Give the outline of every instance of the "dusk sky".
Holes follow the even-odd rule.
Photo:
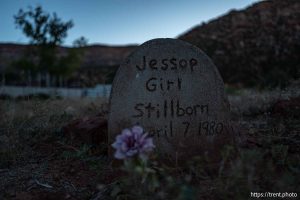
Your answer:
[[[59,17],[66,21],[72,19],[74,23],[74,27],[68,32],[68,36],[63,45],[71,45],[74,40],[82,36],[87,37],[89,45],[95,43],[116,45],[133,44],[140,44],[150,39],[157,38],[174,38],[195,26],[224,14],[232,9],[242,9],[258,1],[256,0],[161,0],[39,0],[0,0],[0,42],[26,43],[28,41],[20,29],[16,29],[14,22],[13,15],[17,14],[18,10],[22,8],[26,10],[29,5],[33,7],[37,5],[41,5],[45,11],[51,13],[56,12]]]

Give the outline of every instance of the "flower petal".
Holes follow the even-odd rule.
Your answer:
[[[153,150],[155,147],[155,145],[153,143],[153,139],[151,138],[147,138],[145,141],[144,145],[142,147],[141,151],[145,152],[149,152]]]
[[[122,134],[122,139],[125,139],[126,137],[132,136],[132,132],[129,129],[124,129],[124,130],[123,129],[121,134]],[[124,137],[125,137],[125,138]]]
[[[120,159],[125,159],[126,157],[126,155],[120,151],[117,150],[114,155],[115,158]]]
[[[128,149],[128,147],[126,143],[124,142],[120,145],[120,149],[124,152],[126,152]]]
[[[126,152],[127,157],[128,156],[132,156],[138,153],[139,152],[135,149],[132,149]]]
[[[144,143],[146,138],[147,138],[148,134],[149,133],[146,133],[142,135],[139,139],[139,141],[141,144]]]
[[[122,136],[123,135],[117,135],[116,138],[116,142],[121,143],[123,139]]]
[[[117,142],[114,142],[111,146],[116,149],[120,148],[121,144],[122,143],[120,143],[116,141]]]
[[[136,155],[137,153],[140,158],[142,158],[146,159],[148,155],[148,153],[154,149],[155,147],[153,143],[153,139],[150,137],[148,137],[148,133],[143,133],[144,131],[142,127],[137,125],[136,125],[129,129],[123,129],[121,133],[117,136],[115,141],[111,146],[116,149],[116,151],[114,155],[116,159],[126,159]]]
[[[136,125],[131,128],[133,129],[131,129],[134,134],[141,135],[143,132],[143,128],[140,126]]]

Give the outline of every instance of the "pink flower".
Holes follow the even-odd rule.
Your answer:
[[[111,146],[116,149],[116,151],[114,155],[116,159],[125,159],[138,155],[142,158],[147,158],[147,154],[153,150],[154,148],[153,139],[149,137],[147,133],[143,133],[143,128],[140,126],[134,126],[130,129],[124,129],[120,135],[117,135],[115,142]]]

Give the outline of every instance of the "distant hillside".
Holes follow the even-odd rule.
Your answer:
[[[83,51],[83,56],[80,69],[73,73],[72,76],[67,79],[66,84],[70,87],[92,87],[99,83],[111,83],[113,79],[115,73],[120,63],[134,50],[136,46],[115,46],[93,45],[88,46],[79,48]],[[1,73],[3,70],[12,65],[13,61],[20,59],[24,54],[27,48],[32,48],[28,45],[14,44],[4,43],[6,44],[0,44],[0,83],[3,79]],[[23,76],[19,73],[16,75],[6,74],[6,84],[13,85],[26,85],[27,83]],[[69,48],[63,47],[59,47],[58,52],[59,56],[66,55]],[[38,82],[35,81],[33,84],[36,85]]]
[[[284,83],[292,78],[299,78],[300,60],[300,0],[271,0],[257,3],[244,10],[238,11],[233,11],[206,24],[204,23],[192,29],[179,37],[179,39],[189,42],[199,47],[210,56],[219,69],[226,83],[236,84],[241,83],[247,86],[259,85],[266,86],[272,86]]]
[[[84,50],[84,56],[82,62],[82,67],[93,67],[110,66],[114,66],[119,65],[121,61],[127,57],[133,50],[137,46],[114,46],[94,45],[89,46],[80,48]],[[6,43],[2,43],[4,44],[0,44],[0,69],[6,66],[11,60],[16,60],[22,56],[24,52],[28,45],[14,44]],[[65,54],[68,48],[64,47],[59,47],[59,54]]]
[[[293,79],[299,78],[300,60],[300,0],[269,0],[257,3],[243,10],[231,12],[207,23],[202,23],[179,37],[179,39],[189,42],[197,46],[210,56],[220,71],[225,82],[230,84],[246,86],[272,86],[283,85]],[[91,45],[83,48],[85,53],[83,59],[81,71],[73,78],[77,80],[84,80],[85,85],[94,85],[101,79],[105,83],[103,74],[109,74],[110,83],[116,70],[119,65],[137,46],[113,46]],[[26,45],[8,44],[0,44],[0,71],[12,61],[18,59],[24,52]],[[61,47],[59,53],[64,54],[67,48]]]

